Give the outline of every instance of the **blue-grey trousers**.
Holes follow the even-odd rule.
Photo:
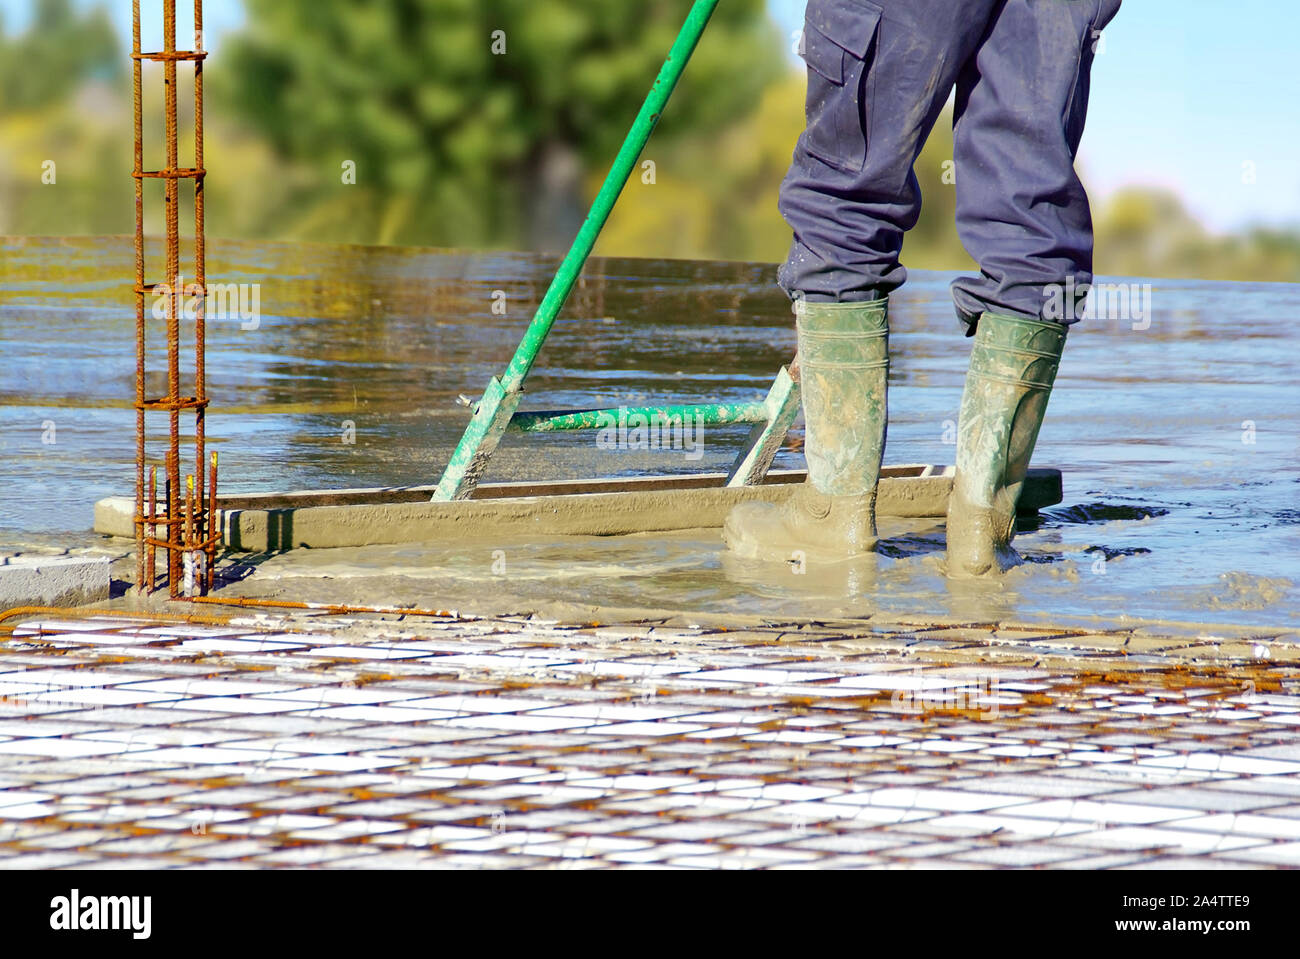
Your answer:
[[[917,223],[922,201],[913,167],[932,128],[955,86],[954,159],[957,228],[963,245],[980,267],[981,276],[959,278],[951,287],[958,315],[970,334],[982,311],[1041,316],[1054,284],[1092,282],[1092,221],[1087,195],[1073,167],[1087,111],[1090,72],[1099,33],[1117,13],[1121,0],[809,0],[801,49],[808,68],[807,122],[780,193],[780,210],[794,232],[794,243],[777,280],[791,297],[819,301],[871,300],[888,294],[907,279],[900,258],[904,234]]]

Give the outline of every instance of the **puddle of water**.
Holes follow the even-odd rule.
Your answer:
[[[1285,625],[1300,621],[1300,387],[1294,377],[1300,285],[1152,280],[1150,328],[1134,329],[1131,321],[1087,320],[1073,332],[1034,462],[1065,471],[1065,502],[1042,515],[1016,542],[1031,561],[994,589],[950,588],[939,573],[943,531],[932,524],[892,524],[875,572],[791,582],[792,575],[723,561],[715,534],[629,540],[607,564],[599,543],[586,547],[591,563],[619,574],[591,571],[592,594],[614,588],[633,606],[664,590],[678,590],[699,608],[805,608],[967,610],[972,602],[1004,615],[1059,614],[1229,620]],[[259,324],[226,319],[208,325],[209,441],[220,451],[224,492],[435,483],[469,415],[458,396],[475,397],[508,360],[555,267],[555,259],[522,254],[216,242],[209,244],[210,279],[261,285]],[[129,237],[0,240],[0,538],[20,542],[90,529],[94,500],[131,491],[134,471],[132,252]],[[790,310],[767,265],[614,259],[592,260],[529,381],[526,408],[757,400],[795,347]],[[968,351],[947,298],[947,274],[919,271],[892,302],[890,462],[948,463]],[[489,481],[725,470],[745,429],[714,429],[706,434],[703,453],[598,450],[594,433],[510,438],[493,460]],[[560,566],[552,543],[517,547],[543,570]],[[799,468],[802,458],[787,449],[776,465]],[[151,438],[162,441],[166,421],[151,424]]]

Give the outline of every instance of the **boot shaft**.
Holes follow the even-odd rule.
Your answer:
[[[1034,390],[1051,390],[1059,367],[1068,328],[1060,323],[985,312],[980,319],[970,360],[969,375]]]
[[[885,368],[888,363],[888,338],[887,299],[859,303],[812,303],[802,300],[796,301],[795,310],[801,371],[811,367],[822,370],[856,371]]]
[[[805,452],[810,483],[821,493],[834,496],[863,496],[874,492],[881,466],[887,427],[888,330],[887,299],[856,303],[811,303],[801,300],[796,303],[800,380],[806,428]]]
[[[996,510],[1006,523],[1014,522],[1014,509],[1045,414],[1065,344],[1067,328],[1062,324],[985,312],[980,318],[962,400],[958,433],[956,482],[965,503]]]

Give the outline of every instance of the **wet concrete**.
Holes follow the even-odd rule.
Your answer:
[[[722,473],[688,479],[667,478],[545,484],[496,484],[478,489],[473,500],[430,503],[431,487],[362,491],[315,491],[218,499],[218,524],[225,545],[236,552],[342,547],[524,536],[536,540],[572,535],[606,536],[722,527],[734,507],[744,503],[780,504],[805,486],[802,471],[780,471],[762,485],[727,487]],[[877,511],[881,516],[943,517],[953,483],[952,467],[891,467],[880,481]],[[133,538],[135,503],[130,497],[110,497],[95,504],[95,531],[119,538]],[[1028,514],[1061,501],[1061,476],[1054,470],[1034,470],[1026,480],[1019,508]]]
[[[57,556],[45,554],[29,555],[0,553],[0,608],[7,609],[23,606],[79,606],[106,600],[110,595],[110,564],[108,558]]]
[[[658,614],[718,623],[756,621],[895,621],[921,616],[932,622],[1029,623],[1103,630],[1193,624],[1207,635],[1233,628],[1264,636],[1297,631],[1294,618],[1279,614],[1277,601],[1287,585],[1260,578],[1238,578],[1154,615],[1099,601],[1093,610],[1081,609],[1078,591],[1100,581],[1091,577],[1092,552],[1046,541],[1040,533],[1026,532],[1023,546],[1037,555],[1050,552],[1052,563],[1022,566],[996,581],[950,581],[944,574],[943,525],[929,520],[881,519],[882,553],[867,560],[824,565],[805,560],[780,565],[740,559],[724,548],[718,529],[612,537],[502,538],[446,544],[414,544],[300,551],[233,558],[225,573],[231,581],[218,595],[462,610],[478,614],[541,614],[569,621],[618,621]]]
[[[1300,390],[1293,372],[1300,287],[1282,284],[1225,284],[1156,280],[1147,318],[1085,321],[1072,332],[1034,462],[1065,473],[1065,502],[1022,530],[1015,543],[1029,562],[995,585],[964,591],[941,576],[942,526],[931,521],[886,528],[877,567],[829,577],[734,563],[723,557],[717,532],[531,543],[467,541],[454,546],[248,561],[247,589],[405,596],[412,600],[620,603],[718,611],[935,611],[982,618],[1203,621],[1289,627],[1300,623]],[[474,397],[507,360],[555,261],[519,255],[216,243],[210,251],[210,273],[228,282],[261,282],[263,315],[254,329],[233,319],[210,323],[209,382],[214,401],[208,424],[228,492],[434,483],[468,416],[458,396]],[[131,274],[130,243],[122,239],[18,240],[0,239],[0,541],[41,540],[63,530],[86,536],[95,499],[129,491],[133,480],[132,319],[121,281]],[[758,400],[794,350],[793,320],[768,265],[596,260],[557,327],[529,384],[528,408]],[[949,463],[968,349],[947,299],[947,275],[918,271],[892,302],[889,462]],[[513,437],[501,448],[488,479],[509,480],[725,470],[745,430],[709,432],[699,460],[680,450],[600,449],[585,435]],[[801,467],[799,429],[776,465]],[[504,551],[507,576],[491,572],[496,551]],[[498,289],[506,293],[505,315],[492,311]]]

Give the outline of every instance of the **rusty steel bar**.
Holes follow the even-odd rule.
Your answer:
[[[197,307],[195,322],[195,397],[197,404],[195,411],[195,452],[196,502],[200,511],[196,520],[198,541],[204,541],[209,534],[212,512],[205,509],[205,416],[207,403],[205,357],[206,323],[206,284],[204,204],[205,190],[203,118],[203,58],[194,59],[194,201],[194,255]],[[203,52],[203,23],[202,0],[194,0],[194,32],[193,51],[198,54]],[[209,585],[205,576],[199,590],[205,594]]]
[[[241,597],[196,597],[193,602],[244,608],[260,608],[315,611],[342,614],[360,613],[390,615],[448,618],[466,622],[483,620],[490,617],[463,615],[455,611],[397,607],[378,607],[257,599]]]
[[[228,625],[233,616],[216,614],[211,615],[175,614],[152,612],[139,612],[131,610],[96,609],[85,611],[88,617],[107,617],[205,625]],[[66,607],[32,606],[16,607],[0,612],[0,624],[5,620],[19,616],[50,614],[67,615],[69,611]],[[11,634],[18,627],[15,625],[0,625],[0,635]]]
[[[207,493],[205,418],[207,404],[205,357],[206,325],[206,261],[204,206],[203,89],[202,0],[194,0],[194,50],[176,49],[176,0],[162,0],[164,50],[142,52],[140,0],[133,0],[133,85],[135,116],[136,253],[137,377],[136,387],[137,433],[136,499],[137,591],[151,592],[156,582],[155,547],[165,549],[169,596],[179,598],[186,551],[201,550],[208,556],[213,500]],[[144,170],[142,73],[145,60],[163,64],[165,157],[163,169]],[[147,397],[145,296],[167,290],[167,389],[164,397]],[[165,221],[165,286],[157,286],[146,281],[143,180],[164,179]],[[178,143],[177,62],[193,62],[195,73],[195,155],[193,167],[181,168]],[[147,462],[147,412],[167,412],[169,419],[164,488],[166,504],[161,512],[157,506],[155,466],[147,512],[144,503]],[[195,185],[195,283],[185,287],[180,268],[179,182],[191,178]],[[181,332],[184,304],[191,293],[197,305],[194,330],[194,396],[182,396]],[[180,420],[183,411],[193,411],[195,419],[195,467],[193,496],[181,488]],[[207,592],[207,577],[200,577],[199,591]]]
[[[211,455],[210,480],[208,492],[208,505],[206,513],[209,532],[207,550],[207,571],[205,587],[205,595],[214,589],[217,548],[221,537],[221,530],[216,520],[217,514],[216,509],[218,470],[218,454],[215,450]]]
[[[180,399],[180,313],[181,301],[179,258],[179,179],[174,175],[165,179],[166,229],[166,283],[170,285],[167,313],[168,377],[169,424],[168,469],[170,493],[168,505],[168,541],[171,545],[168,556],[169,593],[174,598],[180,595],[182,528],[177,521],[181,501],[180,472],[180,409],[175,405]],[[164,63],[164,112],[167,171],[178,170],[176,61],[168,58]],[[175,0],[163,0],[164,53],[175,54]]]
[[[145,584],[146,569],[145,538],[150,534],[144,521],[145,431],[145,294],[143,183],[143,125],[141,35],[140,0],[132,0],[133,24],[134,185],[135,189],[135,299],[136,323],[136,458],[135,521],[137,572],[137,592],[148,592],[152,586],[152,575],[147,588]],[[149,512],[153,514],[153,502],[151,498]]]
[[[187,483],[183,537],[183,551],[181,555],[183,571],[184,594],[190,597],[193,593],[196,559],[194,554],[196,541],[195,534],[196,523],[195,508],[195,478],[193,474],[187,474]]]
[[[147,594],[152,594],[156,580],[156,548],[154,544],[157,537],[156,521],[157,473],[157,466],[150,468],[148,519],[148,524],[145,528],[148,541],[147,552],[147,581],[141,584],[143,591]]]

